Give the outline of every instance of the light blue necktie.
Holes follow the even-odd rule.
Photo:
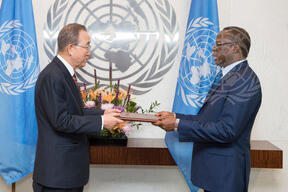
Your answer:
[[[216,84],[221,80],[222,76],[223,76],[222,69],[220,69],[220,70],[215,77],[214,84]]]

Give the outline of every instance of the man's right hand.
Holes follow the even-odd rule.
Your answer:
[[[159,119],[163,119],[170,116],[175,117],[175,114],[171,112],[166,111],[162,111],[155,114],[155,117],[156,115]]]
[[[123,121],[123,120],[116,118],[120,116],[120,113],[108,113],[110,114],[105,114],[102,116],[104,123],[103,127],[107,129],[112,129],[116,124],[124,122]]]

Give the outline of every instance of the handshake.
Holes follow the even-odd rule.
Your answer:
[[[121,111],[117,109],[106,109],[103,116],[104,126],[104,127],[108,129],[112,129],[116,124],[121,123],[124,121],[122,120],[129,121],[150,122],[154,125],[158,126],[165,130],[166,131],[173,131],[175,127],[176,119],[176,117],[174,113],[165,111],[159,112],[155,114],[148,114],[132,113],[122,112],[121,114]]]

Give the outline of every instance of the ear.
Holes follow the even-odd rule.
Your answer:
[[[71,56],[73,55],[73,46],[74,45],[70,44],[65,47],[67,48],[65,48],[68,55]]]
[[[233,53],[236,54],[243,54],[241,52],[240,45],[238,44],[234,44],[232,48]]]

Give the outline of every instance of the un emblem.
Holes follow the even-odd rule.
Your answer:
[[[181,62],[182,67],[180,69],[178,82],[180,86],[180,94],[183,101],[187,106],[190,105],[196,108],[201,107],[203,103],[217,72],[217,68],[213,61],[212,51],[212,47],[214,46],[217,35],[217,32],[209,28],[209,25],[214,25],[208,18],[198,17],[198,18],[191,20],[187,28],[185,42],[185,44],[182,55]],[[185,94],[184,90],[187,90]]]
[[[13,20],[4,22],[0,28],[0,88],[0,92],[10,95],[18,95],[24,92],[35,85],[39,72],[37,57],[36,52],[37,54],[37,48],[34,41],[31,36],[21,29],[22,24],[17,20]]]
[[[157,84],[162,80],[164,75],[169,71],[174,63],[178,50],[179,30],[175,12],[168,0],[147,1],[127,0],[105,0],[99,1],[69,0],[56,0],[49,10],[47,16],[47,21],[44,26],[44,36],[45,38],[44,49],[49,59],[53,59],[57,52],[56,40],[59,30],[65,25],[72,23],[80,23],[86,26],[91,37],[91,56],[85,68],[82,68],[77,75],[82,82],[86,82],[88,86],[94,85],[94,69],[97,69],[97,78],[101,80],[102,86],[109,86],[109,68],[112,68],[113,78],[114,82],[121,78],[122,88],[126,88],[130,83],[132,85],[134,94],[143,94],[148,92]]]

